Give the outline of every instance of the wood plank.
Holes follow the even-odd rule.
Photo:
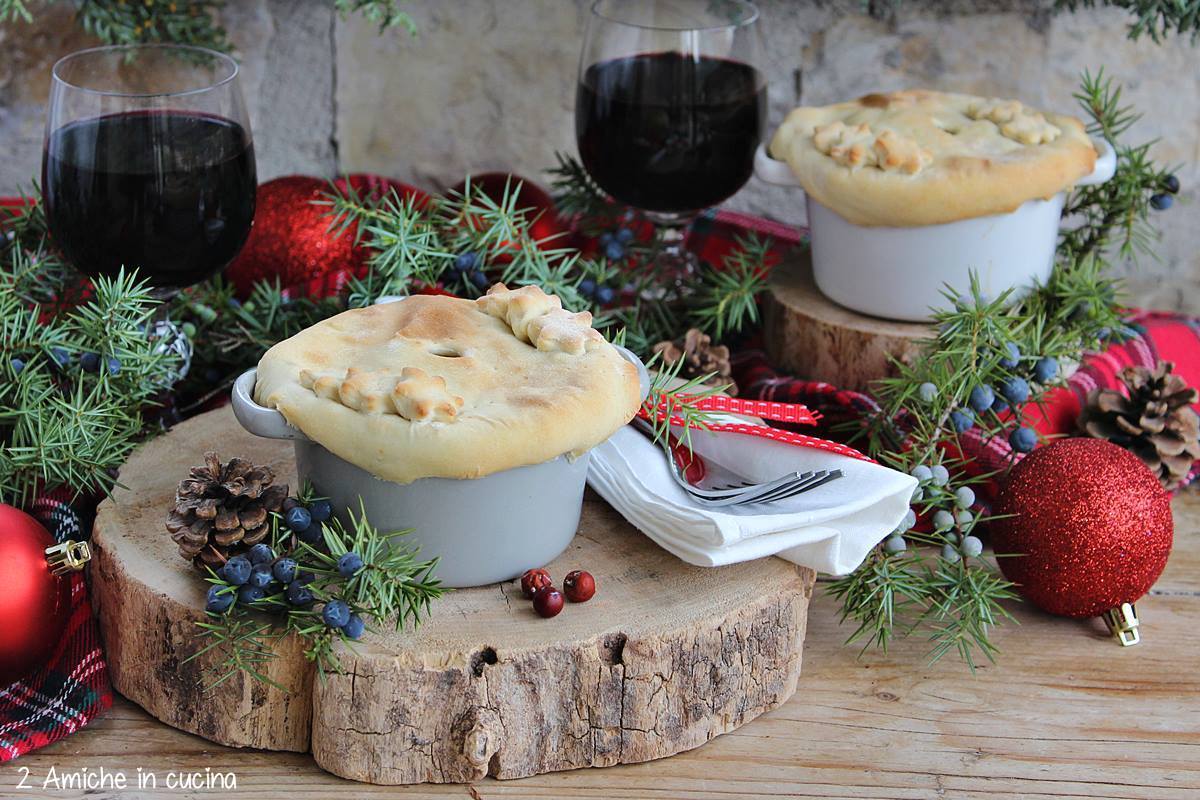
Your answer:
[[[172,769],[232,769],[238,773],[239,796],[250,798],[406,797],[653,798],[720,800],[775,797],[918,798],[1127,798],[1170,800],[1200,797],[1200,625],[1200,495],[1188,494],[1176,499],[1176,544],[1166,572],[1154,592],[1140,603],[1143,644],[1123,650],[1108,640],[1099,622],[1061,620],[1020,605],[1015,612],[1021,624],[999,630],[1000,659],[972,675],[952,659],[928,666],[921,641],[902,642],[885,657],[840,646],[849,629],[836,623],[836,603],[818,589],[811,608],[804,670],[797,693],[787,704],[696,750],[655,762],[550,774],[512,781],[483,780],[473,785],[377,787],[345,781],[323,773],[307,755],[226,749],[161,725],[123,699],[103,720],[69,739],[0,768],[0,796],[16,795],[17,767],[27,767],[36,786],[52,764],[60,769],[103,766],[135,775],[137,766],[163,774]],[[180,793],[159,792],[139,797],[181,797]],[[84,793],[58,792],[54,797],[84,797]],[[118,797],[102,790],[88,798]]]

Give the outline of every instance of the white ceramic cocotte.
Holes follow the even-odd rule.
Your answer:
[[[929,319],[931,309],[944,304],[944,288],[967,294],[971,270],[978,275],[982,291],[993,298],[1008,288],[1022,289],[1047,281],[1053,266],[1065,191],[1047,199],[1028,200],[1013,212],[926,226],[908,227],[858,226],[812,198],[806,195],[815,283],[826,296],[849,309],[888,319],[922,321]],[[755,173],[768,183],[802,189],[787,163],[771,158],[762,144],[756,153]],[[1095,142],[1099,154],[1093,172],[1077,181],[1077,185],[1100,184],[1110,179],[1115,172],[1116,155],[1108,142]]]

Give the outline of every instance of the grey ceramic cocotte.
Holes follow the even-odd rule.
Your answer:
[[[317,494],[328,497],[343,521],[347,509],[358,510],[360,497],[371,525],[382,531],[416,529],[404,539],[419,546],[421,559],[440,558],[435,574],[448,587],[470,587],[514,579],[530,568],[543,566],[565,550],[578,528],[590,454],[571,459],[564,455],[539,464],[518,467],[475,479],[423,478],[406,485],[383,480],[332,453],[286,422],[281,412],[258,405],[253,398],[257,369],[248,370],[235,381],[232,394],[233,411],[243,428],[257,436],[294,441],[299,480],[311,482]],[[638,368],[643,399],[649,394],[650,378],[644,364],[629,350],[617,346],[619,353]]]

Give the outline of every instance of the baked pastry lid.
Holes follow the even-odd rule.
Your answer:
[[[263,358],[254,377],[242,376],[235,391],[235,409],[247,430],[270,437],[312,440],[347,461],[384,480],[405,483],[428,477],[465,479],[581,453],[600,443],[636,414],[649,383],[643,367],[632,353],[616,348],[590,329],[590,315],[560,311],[557,300],[532,286],[510,291],[500,283],[478,301],[447,297],[415,296],[403,301],[349,311],[319,323],[272,348]]]
[[[1046,199],[1075,185],[1101,184],[1112,176],[1116,158],[1108,142],[1091,140],[1077,118],[1026,108],[1018,102],[917,89],[883,94],[872,94],[847,103],[793,109],[770,142],[756,153],[755,173],[773,185],[801,186],[810,197],[857,226],[915,227],[1008,213],[1030,200]],[[946,157],[935,157],[929,147],[950,142]],[[991,121],[1016,113],[1019,117],[1012,124]],[[1048,142],[1037,141],[1048,129],[1055,135]],[[896,119],[885,116],[896,106]],[[1032,133],[1017,123],[1032,125]]]

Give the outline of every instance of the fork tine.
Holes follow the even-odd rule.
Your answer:
[[[720,507],[758,502],[761,497],[771,496],[777,493],[794,489],[798,485],[802,485],[815,479],[811,477],[802,482],[796,480],[790,475],[787,479],[766,484],[734,494],[717,497],[696,497],[698,501],[714,507]]]
[[[816,476],[808,482],[774,492],[745,502],[752,503],[758,503],[773,502],[789,498],[793,496],[813,490],[844,476],[840,470],[833,470],[822,475]]]

